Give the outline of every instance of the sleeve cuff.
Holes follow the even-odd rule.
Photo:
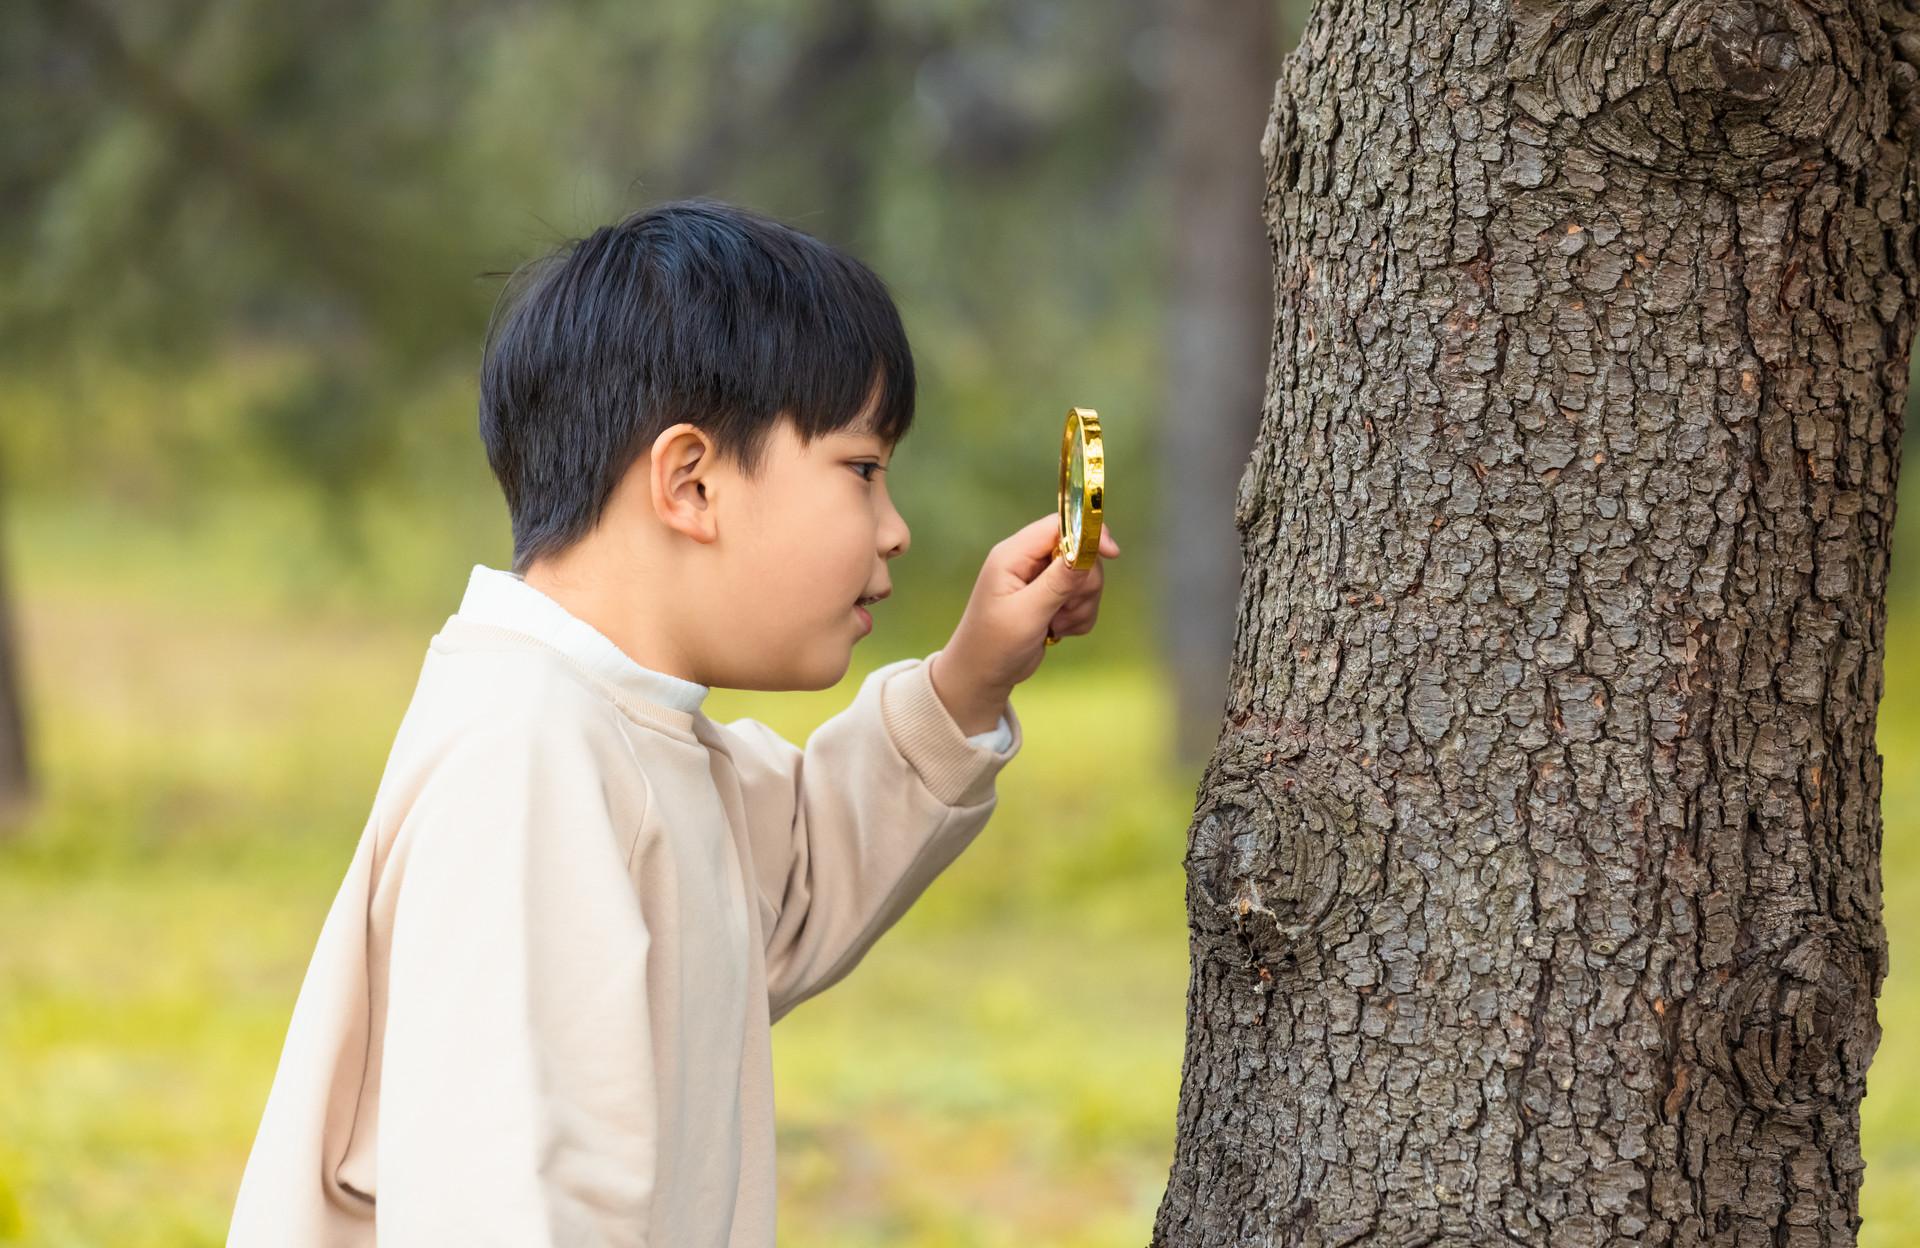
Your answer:
[[[1009,748],[1012,739],[1011,730],[1004,712],[993,730],[971,735],[967,739],[970,743],[997,752],[1004,752]]]
[[[889,676],[882,687],[882,716],[892,740],[938,800],[953,806],[976,805],[992,797],[997,773],[1018,751],[1024,738],[1017,713],[1010,700],[1002,717],[1012,743],[1002,751],[968,738],[932,687],[929,668],[937,651]]]

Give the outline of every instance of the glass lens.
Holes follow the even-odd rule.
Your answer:
[[[1085,446],[1083,434],[1076,423],[1071,450],[1069,491],[1068,490],[1069,552],[1077,554],[1081,543],[1085,494],[1084,456]]]

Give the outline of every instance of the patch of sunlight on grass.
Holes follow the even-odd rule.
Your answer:
[[[203,871],[164,861],[140,872],[91,873],[48,888],[43,874],[0,872],[0,1071],[0,1139],[27,1145],[0,1154],[0,1171],[15,1208],[14,1241],[41,1244],[217,1244],[223,1237],[232,1189],[268,1086],[298,981],[329,897],[325,885],[281,886],[245,876],[210,877]]]
[[[1861,1199],[1861,1248],[1904,1248],[1913,1243],[1920,1224],[1920,1049],[1920,819],[1920,601],[1897,604],[1889,611],[1886,640],[1886,682],[1877,727],[1877,746],[1883,758],[1883,829],[1882,854],[1883,904],[1891,965],[1877,1005],[1883,1040],[1868,1073],[1868,1091],[1861,1108],[1862,1151],[1867,1164]]]

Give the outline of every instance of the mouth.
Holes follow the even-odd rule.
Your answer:
[[[853,609],[855,616],[861,622],[863,635],[872,631],[874,624],[867,607],[889,596],[892,591],[890,586],[887,590],[875,595],[864,595],[856,600]]]

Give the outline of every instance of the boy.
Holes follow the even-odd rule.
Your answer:
[[[665,203],[598,232],[528,269],[490,325],[482,366],[479,429],[512,517],[513,570],[475,566],[458,611],[433,638],[351,866],[319,936],[239,1193],[228,1244],[285,1248],[358,1245],[768,1247],[774,1243],[774,1138],[769,1025],[842,977],[983,827],[996,804],[995,778],[1023,743],[1010,692],[1041,664],[1045,637],[1091,630],[1103,575],[1051,560],[1058,520],[1035,520],[992,549],[950,642],[929,656],[882,665],[800,749],[749,717],[718,725],[699,711],[708,688],[821,689],[839,682],[870,622],[856,603],[888,596],[887,561],[906,551],[910,532],[888,496],[884,470],[913,416],[914,370],[903,326],[882,282],[861,263],[792,228],[714,200]]]

